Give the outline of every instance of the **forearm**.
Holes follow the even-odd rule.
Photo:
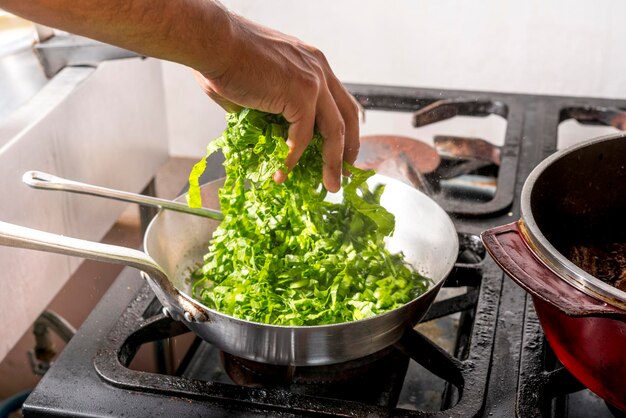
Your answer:
[[[352,164],[357,157],[359,146],[358,104],[336,77],[324,55],[317,49],[295,38],[229,13],[215,0],[0,0],[0,7],[31,20],[120,46],[140,53],[181,63],[197,70],[196,77],[207,94],[228,111],[242,107],[283,115],[290,124],[287,141],[289,153],[285,162],[289,170],[294,167],[311,140],[315,126],[324,138],[322,150],[324,184],[329,191],[337,192],[341,184],[342,159]],[[275,179],[280,182],[285,181],[287,173],[281,171],[276,173]]]
[[[33,21],[112,44],[146,55],[173,61],[195,68],[207,75],[219,76],[224,69],[229,56],[229,45],[231,22],[227,11],[218,3],[212,0],[55,0],[0,0],[0,8]]]

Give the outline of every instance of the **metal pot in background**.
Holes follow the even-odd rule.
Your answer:
[[[621,275],[626,275],[626,266],[620,266],[625,255],[619,250],[626,241],[626,133],[622,133],[594,139],[559,152],[540,163],[526,180],[522,193],[522,216],[518,222],[491,229],[482,234],[483,241],[490,254],[509,276],[531,294],[540,321],[548,341],[560,362],[585,386],[616,407],[626,411],[626,302],[626,292],[615,287]]]

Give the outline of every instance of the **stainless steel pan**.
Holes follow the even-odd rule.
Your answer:
[[[338,324],[315,326],[276,326],[251,322],[232,317],[210,309],[190,297],[189,272],[201,264],[212,233],[218,224],[217,220],[165,210],[160,211],[150,224],[144,238],[145,252],[65,237],[0,222],[0,245],[19,247],[53,252],[132,266],[140,270],[162,304],[167,314],[183,322],[200,337],[229,353],[252,360],[274,364],[302,366],[332,364],[366,356],[392,344],[400,338],[407,327],[413,327],[427,311],[454,264],[458,251],[458,241],[454,226],[447,214],[432,200],[420,192],[396,180],[377,175],[370,179],[370,184],[386,184],[381,203],[396,216],[396,231],[386,244],[392,252],[403,251],[408,262],[416,269],[434,280],[427,292],[404,306],[378,316],[362,320]],[[203,201],[208,208],[219,209],[218,192],[224,180],[218,180],[202,186]],[[176,200],[184,203],[184,195]],[[335,194],[331,199],[339,199]]]

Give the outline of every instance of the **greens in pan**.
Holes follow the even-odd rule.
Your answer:
[[[276,184],[272,178],[277,170],[286,168],[284,162],[288,149],[285,140],[289,126],[283,117],[248,109],[228,115],[228,126],[222,136],[208,145],[207,156],[219,149],[225,154],[226,181],[219,193],[220,205],[225,217],[215,232],[202,266],[193,275],[193,295],[207,306],[223,313],[250,321],[280,325],[319,325],[363,319],[397,308],[418,296],[428,288],[430,280],[411,270],[404,261],[402,254],[391,254],[384,246],[384,238],[394,232],[395,217],[378,203],[384,187],[369,190],[366,180],[375,173],[345,165],[352,175],[343,180],[343,202],[339,204],[325,201],[326,191],[322,185],[321,136],[317,133],[284,184]],[[198,179],[207,164],[203,158],[193,169],[190,175],[189,205],[197,207],[201,205]]]

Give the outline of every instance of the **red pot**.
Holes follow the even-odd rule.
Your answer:
[[[520,221],[488,230],[481,235],[490,254],[505,272],[531,295],[547,340],[561,363],[582,383],[599,396],[619,409],[626,411],[626,292],[620,290],[581,269],[568,259],[569,249],[576,245],[620,242],[626,244],[626,138],[623,133],[593,140],[557,153],[544,161],[529,175],[522,192],[522,217]]]

